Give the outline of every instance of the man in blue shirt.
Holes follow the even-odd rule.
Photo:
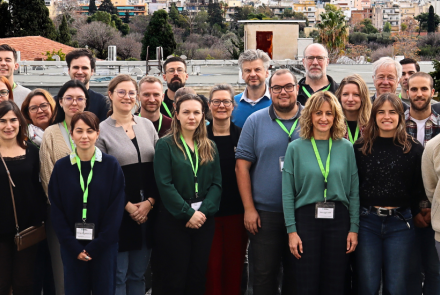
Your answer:
[[[258,49],[256,50],[247,50],[242,53],[239,58],[238,63],[242,73],[242,77],[246,84],[246,89],[241,93],[235,96],[234,98],[237,104],[232,114],[232,120],[235,125],[242,128],[247,118],[253,113],[261,109],[268,107],[271,103],[269,90],[265,82],[266,78],[269,77],[269,73],[268,69],[270,65],[271,60],[267,53]]]

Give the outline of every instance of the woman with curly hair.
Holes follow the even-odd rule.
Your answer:
[[[346,132],[345,125],[345,118],[341,107],[337,99],[331,92],[316,92],[308,99],[300,117],[301,139],[296,140],[289,144],[285,157],[282,179],[283,207],[286,226],[289,234],[289,245],[291,252],[297,260],[295,264],[297,294],[335,294],[344,294],[344,283],[348,260],[348,254],[354,251],[357,245],[357,236],[359,221],[359,200],[358,177],[355,157],[351,143],[343,138]]]

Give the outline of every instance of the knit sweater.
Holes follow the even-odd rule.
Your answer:
[[[427,143],[422,157],[422,173],[424,186],[426,194],[428,198],[432,204],[431,219],[431,223],[433,228],[435,232],[435,237],[436,241],[440,242],[440,214],[439,214],[440,196],[440,136],[436,136]]]
[[[67,145],[60,128],[59,124],[55,124],[45,129],[45,130],[40,148],[40,162],[41,166],[40,175],[43,187],[43,188],[47,195],[49,181],[55,164],[58,160],[64,157],[69,155],[71,152],[71,147]]]
[[[269,107],[272,103],[271,99],[265,95],[261,99],[257,104],[253,105],[241,99],[244,93],[243,91],[242,93],[235,95],[234,99],[237,105],[234,109],[232,113],[232,122],[237,126],[241,128],[243,127],[245,122],[250,115],[259,110]]]

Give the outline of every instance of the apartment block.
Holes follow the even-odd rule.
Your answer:
[[[293,3],[293,10],[296,12],[300,12],[304,14],[307,18],[309,22],[309,26],[313,26],[317,23],[316,14],[317,10],[317,6],[314,1],[306,0],[300,0],[299,3]]]

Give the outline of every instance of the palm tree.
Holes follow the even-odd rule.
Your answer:
[[[341,10],[335,10],[326,9],[326,11],[321,14],[321,23],[317,24],[319,31],[319,35],[320,43],[327,47],[329,54],[336,53],[335,59],[339,56],[339,52],[344,49],[348,38],[348,26],[345,20],[345,16]]]

